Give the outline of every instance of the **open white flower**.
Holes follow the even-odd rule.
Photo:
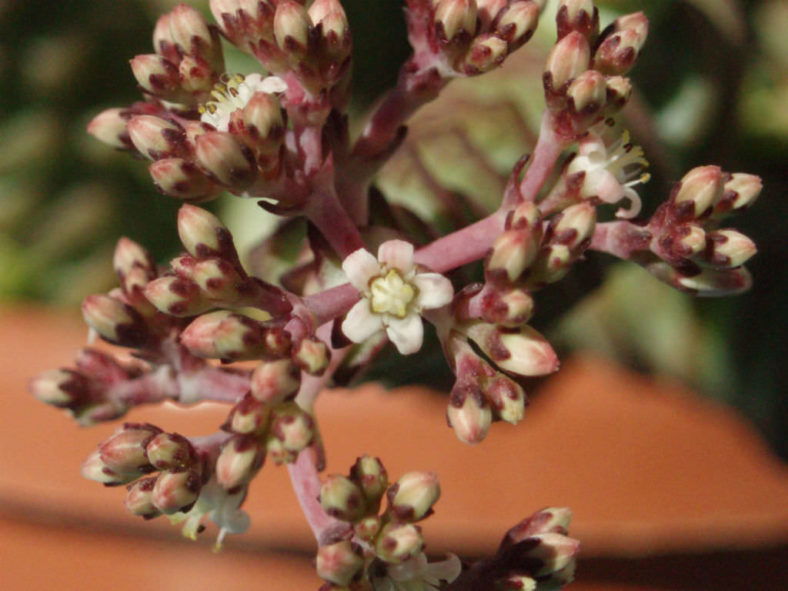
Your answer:
[[[231,114],[238,109],[243,109],[255,93],[262,92],[269,94],[284,93],[287,89],[287,84],[282,78],[275,76],[264,77],[260,74],[254,73],[246,76],[239,74],[231,75],[224,81],[218,84],[211,92],[213,99],[200,107],[201,121],[211,125],[218,131],[228,131]]]
[[[386,572],[384,576],[373,579],[373,590],[378,591],[433,591],[441,588],[443,583],[452,582],[460,575],[462,568],[461,562],[456,555],[450,554],[443,560],[430,563],[423,552],[398,565],[387,565]]]
[[[360,249],[350,254],[341,265],[350,282],[362,295],[362,299],[353,306],[342,325],[342,330],[349,339],[357,343],[362,342],[383,329],[401,354],[412,354],[420,349],[423,339],[422,310],[439,308],[449,303],[453,296],[453,288],[450,281],[438,273],[417,272],[414,262],[414,249],[412,244],[399,240],[391,240],[380,245],[377,260],[368,250]]]
[[[643,171],[648,165],[641,147],[631,144],[629,133],[623,129],[608,146],[603,138],[592,132],[580,140],[578,154],[570,163],[567,170],[567,176],[584,171],[585,177],[580,194],[585,198],[596,197],[607,203],[616,203],[626,198],[631,203],[627,209],[621,208],[615,214],[621,218],[633,218],[641,211],[641,200],[633,187],[649,180],[650,175]]]

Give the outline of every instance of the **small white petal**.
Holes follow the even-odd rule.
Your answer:
[[[415,304],[419,309],[432,309],[441,307],[447,304],[452,300],[454,293],[452,284],[447,278],[440,274],[436,273],[419,273],[414,276],[412,283],[418,288],[419,292],[416,299]]]
[[[362,248],[355,251],[346,257],[342,263],[342,268],[347,276],[349,281],[355,288],[364,293],[367,293],[369,289],[369,283],[371,279],[381,274],[381,269],[379,263],[371,253]]]
[[[351,308],[342,324],[342,330],[347,337],[352,341],[358,343],[362,342],[383,329],[382,316],[370,312],[369,303],[367,300],[363,298]]]
[[[412,244],[401,240],[390,240],[381,244],[378,250],[378,260],[390,268],[394,268],[405,274],[409,273],[413,268],[414,248]]]
[[[288,87],[286,82],[281,78],[277,76],[268,76],[256,84],[255,90],[264,92],[270,94],[281,93],[286,92]]]
[[[446,559],[442,561],[429,563],[428,567],[427,567],[429,575],[443,581],[452,582],[459,576],[462,570],[462,565],[460,559],[454,554],[449,554]]]
[[[391,319],[388,324],[386,331],[389,338],[401,354],[408,355],[417,352],[421,347],[423,340],[423,324],[420,316],[416,314],[411,314],[401,319]]]

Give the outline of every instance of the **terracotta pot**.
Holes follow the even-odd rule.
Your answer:
[[[681,386],[651,380],[590,357],[572,358],[542,389],[519,426],[495,425],[488,439],[476,448],[462,445],[444,423],[445,398],[416,387],[387,392],[374,385],[323,393],[317,411],[328,454],[328,472],[345,472],[360,453],[379,455],[392,477],[414,468],[436,470],[444,493],[425,529],[429,552],[452,550],[468,557],[492,552],[504,530],[529,513],[547,505],[567,505],[575,511],[572,532],[584,544],[578,582],[571,589],[672,589],[664,564],[649,556],[688,557],[688,571],[673,565],[679,585],[703,562],[698,555],[719,556],[719,564],[703,566],[702,581],[713,585],[716,577],[728,588],[776,589],[768,581],[787,581],[785,544],[788,539],[788,471],[770,453],[749,425],[729,410],[700,399]],[[77,318],[37,308],[0,308],[1,413],[0,448],[0,569],[5,589],[168,589],[313,589],[319,586],[311,567],[312,539],[289,488],[286,471],[267,465],[253,485],[246,506],[254,521],[248,534],[230,538],[222,555],[211,554],[211,527],[196,544],[183,539],[165,521],[144,522],[127,514],[122,505],[124,490],[104,488],[79,476],[79,464],[116,425],[82,429],[58,412],[39,403],[26,392],[27,379],[44,369],[68,365],[87,334]],[[128,420],[150,422],[187,435],[211,434],[222,423],[228,409],[209,403],[186,409],[169,404],[132,411]],[[754,574],[760,586],[746,587]],[[739,569],[729,557],[740,557]],[[771,568],[771,574],[751,572]]]

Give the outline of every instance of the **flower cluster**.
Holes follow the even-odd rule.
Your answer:
[[[419,352],[425,341],[425,320],[432,326],[456,380],[448,400],[447,421],[462,442],[481,443],[496,420],[516,424],[524,418],[527,399],[522,380],[556,372],[560,360],[547,339],[529,325],[541,290],[565,277],[592,250],[638,263],[672,286],[701,295],[735,294],[750,285],[743,263],[756,252],[753,242],[735,230],[718,227],[721,219],[752,204],[760,189],[759,178],[706,165],[689,171],[650,218],[641,220],[637,185],[648,180],[644,155],[614,118],[632,94],[627,74],[645,41],[648,25],[643,13],[624,15],[600,31],[599,13],[591,0],[561,0],[556,15],[557,38],[544,66],[545,111],[533,153],[515,163],[496,211],[448,234],[427,239],[413,229],[414,216],[375,215],[375,174],[403,141],[407,119],[454,78],[479,75],[498,66],[533,35],[544,3],[533,0],[407,0],[406,18],[413,55],[401,68],[397,84],[374,108],[358,138],[351,140],[349,114],[351,35],[345,12],[338,0],[210,0],[215,25],[194,9],[180,4],[156,23],[153,54],[138,56],[130,63],[145,100],[98,114],[87,130],[99,140],[150,159],[149,172],[160,191],[183,201],[176,227],[185,251],[160,267],[142,246],[122,237],[113,257],[120,287],[85,299],[81,310],[93,336],[128,350],[114,355],[90,346],[79,353],[74,367],[44,372],[31,382],[32,393],[44,402],[68,410],[82,425],[117,419],[137,405],[172,400],[188,404],[210,399],[229,405],[228,419],[210,436],[190,439],[152,425],[127,423],[84,462],[82,475],[108,485],[129,484],[126,508],[148,519],[164,513],[193,538],[206,518],[219,525],[219,540],[249,526],[240,505],[267,458],[286,468],[318,544],[317,570],[327,589],[556,589],[571,581],[578,544],[567,536],[568,509],[544,509],[509,531],[495,556],[464,569],[456,557],[433,563],[425,556],[420,524],[441,494],[435,473],[411,471],[391,486],[380,460],[362,455],[347,475],[320,476],[326,459],[313,402],[335,375],[346,375],[373,363],[388,341],[402,356]],[[225,192],[252,199],[280,217],[305,219],[306,240],[283,274],[257,277],[260,260],[242,261],[229,231],[215,215],[194,205]],[[259,60],[260,71],[243,74],[225,72],[222,39]],[[291,222],[284,221],[258,253],[272,253]],[[615,221],[603,222],[609,205],[623,202]]]

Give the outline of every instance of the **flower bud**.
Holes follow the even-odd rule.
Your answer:
[[[99,451],[101,459],[108,468],[117,473],[149,472],[152,468],[146,453],[146,446],[155,436],[161,433],[161,429],[149,424],[125,423],[114,434],[99,446]]]
[[[270,353],[265,341],[266,333],[266,327],[261,323],[249,317],[233,313],[227,310],[220,310],[201,315],[195,319],[181,334],[181,342],[193,354],[199,357],[220,359],[239,360],[258,359]]]
[[[410,472],[402,476],[387,492],[387,497],[389,505],[389,512],[399,521],[415,522],[425,518],[433,512],[432,507],[437,501],[440,496],[440,488],[437,475],[432,472]]]
[[[297,367],[288,358],[279,360],[267,361],[258,365],[252,373],[250,387],[252,396],[259,401],[272,405],[278,404],[295,395],[300,385],[300,373]]]
[[[144,290],[144,295],[157,309],[166,314],[178,317],[186,317],[200,314],[212,308],[211,302],[204,298],[197,284],[191,280],[175,276],[165,276],[154,280],[147,284]]]
[[[159,117],[148,115],[137,115],[130,120],[127,128],[131,141],[140,153],[152,160],[156,160],[168,157],[186,154],[185,138],[182,128]]]
[[[239,144],[231,133],[213,131],[202,134],[196,138],[195,155],[200,165],[218,182],[235,191],[241,191],[250,185],[254,180],[257,174],[257,169],[252,155],[248,148]]]
[[[249,146],[258,153],[269,155],[278,152],[284,138],[285,124],[280,103],[275,95],[265,92],[257,92],[251,97],[246,105],[242,110],[240,117],[244,124],[244,135]]]
[[[197,465],[197,453],[194,447],[186,437],[176,433],[160,433],[150,440],[146,447],[146,452],[149,462],[158,470],[182,471],[193,466]]]
[[[503,9],[508,6],[509,2],[508,0],[477,0],[477,15],[481,24],[481,30],[488,30],[491,24],[501,11]]]
[[[304,56],[307,52],[309,40],[309,32],[312,24],[309,15],[303,6],[290,0],[281,0],[277,3],[273,24],[274,36],[277,44],[282,51],[293,56],[300,57]]]
[[[531,273],[528,278],[527,284],[532,287],[556,282],[563,278],[568,272],[575,257],[567,245],[559,244],[550,244],[541,250],[532,268]]]
[[[506,230],[498,236],[493,244],[491,255],[485,265],[487,273],[493,276],[501,275],[506,277],[509,281],[516,281],[533,262],[539,250],[539,233],[528,228],[521,230]]]
[[[235,435],[225,443],[217,459],[215,471],[218,484],[226,490],[232,490],[247,483],[252,479],[262,466],[265,458],[265,448],[255,437],[244,435]]]
[[[238,434],[249,434],[258,436],[263,434],[268,426],[269,420],[271,413],[271,406],[256,399],[251,393],[247,393],[242,400],[237,403],[233,408],[225,424],[222,428],[228,431]]]
[[[276,465],[280,465],[292,463],[297,459],[299,453],[285,448],[283,442],[270,433],[265,442],[267,457]]]
[[[540,212],[537,206],[532,201],[523,201],[512,211],[511,216],[507,218],[505,229],[529,229],[533,232],[539,231]]]
[[[336,585],[348,585],[365,564],[360,548],[348,540],[342,540],[333,544],[319,546],[316,561],[316,568],[317,574],[320,578]]]
[[[30,382],[29,389],[36,398],[44,403],[63,408],[84,403],[90,399],[90,380],[82,374],[76,371],[65,369],[56,369],[42,372]]]
[[[706,238],[709,248],[704,258],[714,267],[723,269],[737,267],[743,264],[757,253],[757,248],[753,241],[745,235],[732,229],[724,229],[709,233]]]
[[[509,52],[507,43],[503,39],[491,34],[485,34],[477,37],[473,40],[468,51],[463,59],[462,71],[467,75],[477,75],[491,70],[502,64]]]
[[[507,41],[510,53],[520,47],[528,41],[535,30],[538,23],[540,8],[535,2],[527,0],[515,0],[510,3],[499,16],[493,25],[496,35]]]
[[[566,93],[571,102],[574,111],[580,115],[584,115],[588,118],[596,117],[605,105],[607,93],[606,79],[602,75],[594,70],[588,70],[578,75],[569,86]],[[588,123],[593,122],[589,119]]]
[[[542,533],[529,537],[525,543],[532,543],[537,540],[539,542],[527,551],[528,558],[539,560],[542,565],[532,573],[535,577],[543,577],[567,567],[575,558],[579,550],[579,542],[562,534],[554,533]]]
[[[526,291],[522,289],[504,289],[486,288],[483,296],[481,313],[482,319],[491,324],[515,328],[525,324],[531,318],[534,308],[534,302],[532,296]]]
[[[180,158],[166,158],[153,162],[149,167],[149,172],[158,189],[170,196],[190,202],[201,202],[215,198],[220,191],[216,184],[194,164]]]
[[[457,37],[458,42],[466,42],[475,34],[476,26],[477,8],[475,0],[438,0],[434,14],[434,21],[437,34],[439,39],[444,42],[451,42]]]
[[[187,512],[197,499],[202,487],[202,483],[199,471],[194,468],[177,472],[163,472],[158,476],[152,492],[152,504],[163,513],[169,515],[180,511]]]
[[[234,261],[237,257],[229,232],[216,216],[204,209],[189,205],[184,205],[179,209],[177,223],[179,236],[181,241],[188,253],[197,258],[204,258],[210,256],[217,256]]]
[[[183,92],[180,85],[180,74],[177,66],[160,55],[152,54],[136,55],[130,62],[133,75],[142,89],[151,94],[177,102],[188,98],[188,93]]]
[[[561,214],[553,228],[552,243],[564,244],[571,250],[576,251],[589,241],[593,235],[596,222],[596,208],[588,202],[583,202],[566,208]]]
[[[575,30],[591,40],[598,33],[599,25],[599,19],[598,10],[594,5],[593,0],[561,0],[556,17],[558,40]]]
[[[87,126],[87,132],[100,141],[112,147],[119,149],[128,149],[133,147],[127,131],[127,125],[129,117],[128,111],[120,108],[111,108],[103,111],[93,118]]]
[[[326,478],[321,487],[319,500],[324,511],[329,515],[343,521],[352,522],[357,521],[366,513],[367,509],[363,494],[359,487],[347,477],[339,475],[331,475]]]
[[[553,91],[558,91],[588,69],[590,62],[590,50],[588,42],[584,36],[577,32],[571,32],[560,40],[552,49],[547,58],[545,68],[545,87]]]
[[[274,9],[270,2],[261,2],[257,0],[210,0],[211,11],[216,21],[229,40],[244,51],[253,52],[261,41],[273,42],[273,25]]]
[[[170,14],[169,24],[171,37],[176,46],[181,48],[184,54],[189,54],[205,60],[213,70],[219,71],[223,70],[223,60],[221,43],[216,30],[210,27],[199,11],[190,6],[183,4],[178,4]]]
[[[299,342],[293,352],[293,360],[297,366],[310,375],[321,375],[328,365],[330,358],[330,353],[325,343],[319,340],[305,338]]]
[[[615,114],[623,108],[628,103],[632,93],[632,85],[629,79],[621,76],[611,76],[606,78],[606,88],[605,115],[610,116]]]
[[[103,338],[110,342],[125,346],[138,346],[145,343],[149,335],[147,327],[139,313],[128,305],[113,297],[101,294],[95,294],[86,297],[82,304],[82,312],[85,322]]]
[[[674,260],[685,258],[689,258],[705,250],[707,243],[706,233],[698,224],[685,224],[677,228],[673,236],[662,242],[661,247],[667,247],[669,258],[671,254]]]
[[[130,292],[136,287],[143,288],[146,283],[156,277],[156,266],[150,254],[139,244],[125,237],[120,237],[113,255],[113,267],[121,282],[125,292]],[[142,271],[137,275],[136,270]]]
[[[740,211],[746,209],[755,201],[762,189],[762,181],[758,176],[744,173],[733,173],[724,185],[723,196],[715,205],[714,210],[714,216],[719,218],[735,211]]]
[[[523,376],[535,376],[544,375],[557,371],[559,363],[556,354],[546,339],[535,330],[527,326],[516,329],[502,329],[486,323],[478,322],[468,326],[465,331],[469,338],[475,341],[485,354],[502,369]]]
[[[492,379],[485,389],[484,394],[488,401],[489,401],[495,417],[511,424],[517,424],[524,416],[526,401],[525,393],[521,386],[506,376],[500,374]]]
[[[449,404],[447,408],[447,422],[461,441],[468,444],[475,444],[480,442],[487,436],[492,422],[492,412],[477,383],[459,379],[451,391]]]
[[[280,404],[274,410],[270,431],[271,435],[280,440],[285,449],[295,452],[300,452],[312,443],[315,437],[316,429],[314,420],[310,414],[302,409],[294,402]]]
[[[550,507],[541,510],[523,520],[508,530],[501,544],[501,549],[505,549],[530,537],[537,534],[550,533],[567,534],[569,525],[572,515],[571,511],[567,508],[559,507]]]
[[[603,40],[596,50],[594,57],[594,69],[606,75],[623,75],[631,68],[638,56],[648,34],[648,20],[642,12],[622,16],[603,32]]]
[[[651,263],[646,267],[649,272],[660,280],[680,290],[702,297],[720,297],[738,294],[748,290],[751,286],[752,280],[750,273],[743,267],[728,269],[703,268],[697,273],[689,275],[684,273],[664,262]]]
[[[239,303],[243,296],[244,280],[233,265],[223,259],[215,257],[211,257],[197,262],[192,270],[192,280],[196,282],[205,295],[209,298],[231,303]]]
[[[694,168],[684,175],[672,197],[673,206],[677,216],[682,220],[697,219],[701,217],[717,202],[723,197],[723,176],[720,167],[711,165]]]
[[[376,537],[382,526],[382,519],[377,515],[368,515],[355,522],[353,529],[354,535],[359,539],[369,543]],[[371,507],[369,510],[372,511]]]
[[[142,474],[137,470],[130,472],[118,472],[111,469],[106,464],[101,458],[101,453],[97,450],[90,455],[82,464],[80,472],[83,477],[103,484],[106,486],[115,486],[128,483],[138,478]]]
[[[378,458],[367,455],[358,458],[350,470],[350,479],[357,484],[362,492],[368,508],[376,511],[379,506],[380,501],[388,486],[388,481],[387,472],[381,461]]]
[[[157,478],[156,476],[144,478],[139,480],[128,487],[128,491],[124,503],[128,511],[135,515],[141,516],[146,519],[150,519],[159,516],[160,512],[153,504],[153,491]]]
[[[375,550],[378,557],[385,562],[392,564],[399,564],[421,552],[424,545],[422,535],[419,527],[412,524],[388,523],[381,531],[375,543]]]

